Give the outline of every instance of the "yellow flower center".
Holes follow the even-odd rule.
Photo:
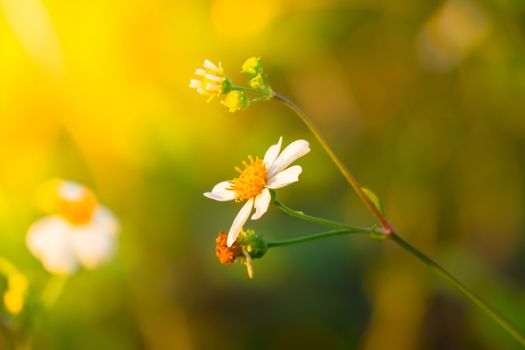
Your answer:
[[[237,202],[256,197],[266,185],[267,177],[267,170],[263,161],[257,157],[254,161],[253,157],[249,156],[249,163],[243,160],[244,170],[237,167],[234,169],[241,175],[233,180],[229,181],[232,185],[229,189],[235,192],[235,199]]]
[[[92,191],[85,187],[68,182],[60,179],[54,179],[41,185],[37,192],[36,199],[38,206],[44,211],[48,213],[57,213],[72,224],[77,225],[85,224],[91,221],[94,212],[98,204],[97,199]]]
[[[94,194],[88,189],[84,188],[82,195],[75,199],[59,197],[57,205],[58,209],[58,213],[72,224],[77,225],[85,224],[91,221],[94,212],[97,206],[97,200]]]

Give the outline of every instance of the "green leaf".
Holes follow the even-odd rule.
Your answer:
[[[374,205],[378,211],[382,214],[383,214],[381,205],[380,201],[378,197],[375,193],[368,189],[364,187],[361,188],[361,189],[367,197]]]

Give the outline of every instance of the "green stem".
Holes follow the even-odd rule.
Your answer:
[[[300,211],[295,210],[290,208],[280,201],[274,195],[272,203],[281,210],[291,216],[310,222],[332,227],[340,229],[343,229],[349,233],[358,233],[369,232],[379,234],[384,233],[381,231],[377,228],[369,228],[353,226],[345,224],[322,218],[307,215]]]
[[[373,232],[374,228],[368,228],[361,232],[358,232],[354,230],[344,229],[340,229],[322,232],[287,240],[273,241],[267,242],[267,247],[270,248],[274,247],[292,245],[314,240],[336,236],[340,235],[349,234],[368,233]]]
[[[298,238],[293,240],[278,242],[273,242],[273,246],[293,244],[315,239],[327,237],[339,234],[349,233],[366,232],[370,233],[372,238],[390,238],[403,248],[446,279],[468,298],[477,305],[524,346],[525,346],[525,336],[509,321],[504,318],[500,313],[490,306],[480,297],[462,283],[445,269],[397,235],[391,225],[382,214],[373,202],[366,194],[355,178],[339,159],[335,153],[317,130],[308,116],[301,109],[297,104],[285,97],[274,93],[271,93],[268,98],[274,97],[290,109],[299,117],[312,133],[325,150],[338,169],[368,208],[379,221],[383,227],[383,231],[378,231],[374,228],[368,231],[366,228],[359,228],[307,215],[289,208],[274,197],[273,204],[288,214],[303,220],[338,228],[339,230],[330,231],[330,234],[324,233]],[[257,89],[247,88],[243,88],[244,91],[249,91],[267,95],[267,93]]]
[[[251,92],[263,95],[269,98],[273,96],[272,93],[261,89],[249,87],[233,85],[231,86],[231,90],[234,90],[247,92]]]
[[[310,216],[290,208],[276,198],[274,193],[272,193],[273,199],[272,203],[284,212],[292,216],[303,220],[336,228],[336,230],[329,231],[288,240],[272,242],[268,242],[268,247],[282,246],[300,243],[312,240],[345,234],[356,233],[368,233],[372,238],[379,239],[389,238],[395,242],[401,247],[417,258],[428,267],[435,271],[447,280],[469,299],[477,305],[488,315],[523,345],[525,346],[525,337],[511,322],[506,319],[497,311],[445,269],[437,263],[393,232],[385,235],[384,231],[375,227],[369,228],[352,226],[317,217]]]
[[[328,144],[317,130],[312,122],[305,112],[302,111],[299,106],[292,101],[285,97],[277,94],[273,94],[273,97],[280,101],[294,112],[299,117],[312,133],[325,150],[336,166],[348,182],[368,208],[379,221],[387,234],[394,232],[392,227],[376,206],[365,193],[357,181],[350,172],[339,159]]]
[[[488,304],[478,295],[466,286],[450,273],[437,263],[417,249],[403,239],[395,233],[392,233],[389,237],[400,246],[410,253],[431,269],[435,271],[456,287],[461,292],[468,298],[477,305],[487,314],[524,346],[525,346],[525,337],[514,325]]]

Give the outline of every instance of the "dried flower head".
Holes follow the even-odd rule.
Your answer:
[[[246,266],[249,277],[253,278],[253,259],[257,259],[263,257],[268,248],[266,242],[252,230],[241,230],[238,239],[230,247],[227,243],[227,234],[221,230],[216,239],[216,255],[222,265],[229,265],[238,260]]]
[[[243,256],[242,250],[238,244],[234,243],[231,247],[227,245],[227,235],[223,230],[218,235],[216,239],[216,255],[220,263],[224,265],[229,265],[233,263],[237,258]]]

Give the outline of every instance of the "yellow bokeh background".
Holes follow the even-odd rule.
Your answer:
[[[216,100],[209,103],[187,86],[205,57],[221,64],[238,85],[246,79],[238,71],[246,58],[260,55],[272,87],[301,105],[359,180],[382,199],[385,212],[402,235],[446,266],[523,329],[525,322],[524,252],[525,216],[525,33],[522,22],[524,7],[520,1],[449,0],[430,4],[414,0],[393,1],[297,0],[124,1],[0,0],[0,255],[12,262],[30,281],[29,291],[40,292],[49,276],[24,246],[28,225],[43,215],[34,204],[34,193],[39,184],[58,176],[91,186],[103,204],[114,210],[122,225],[116,257],[98,270],[82,271],[70,279],[52,311],[31,327],[34,349],[281,349],[298,348],[361,349],[518,348],[512,339],[465,298],[392,244],[348,236],[271,251],[255,264],[255,278],[249,281],[242,265],[220,266],[213,255],[216,232],[227,229],[240,205],[210,201],[201,195],[216,183],[235,176],[233,168],[249,155],[261,155],[283,135],[285,144],[299,138],[310,140],[313,151],[298,163],[304,167],[300,182],[278,192],[285,203],[304,212],[367,226],[375,222],[299,120],[275,100],[232,114]],[[319,230],[271,209],[264,219],[249,224],[268,239],[284,239]],[[5,318],[0,331],[0,348],[10,348],[13,325]]]

